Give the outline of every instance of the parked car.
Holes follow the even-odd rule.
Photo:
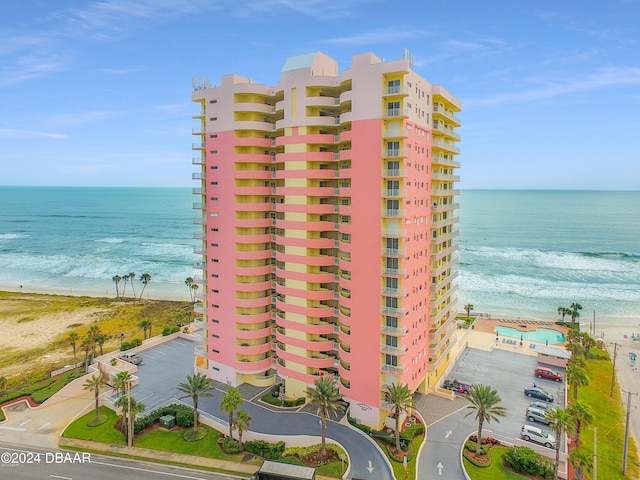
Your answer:
[[[534,373],[536,377],[554,380],[557,382],[561,382],[563,379],[563,375],[549,368],[543,367],[536,368]]]
[[[139,365],[142,363],[143,359],[139,354],[133,353],[124,353],[119,356],[120,359],[127,362],[131,363],[135,365]]]
[[[549,402],[554,402],[554,397],[545,390],[537,386],[532,386],[524,388],[524,394],[531,398],[535,398]]]
[[[528,407],[525,416],[529,422],[537,422],[542,423],[546,425],[550,425],[551,421],[547,419],[547,415],[548,411],[540,409],[533,407]]]
[[[455,379],[453,380],[445,380],[443,384],[443,388],[463,394],[467,394],[473,389],[472,385],[459,382]]]
[[[522,426],[520,433],[521,437],[526,441],[537,443],[543,445],[548,448],[555,448],[556,440],[554,436],[550,434],[545,432],[541,429],[537,427],[530,425],[526,424]]]
[[[533,407],[539,410],[547,411],[554,407],[548,405],[550,404],[543,402],[535,401],[530,403],[529,407]]]

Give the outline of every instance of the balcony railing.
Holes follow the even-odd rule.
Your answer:
[[[382,192],[382,196],[385,197],[404,197],[406,192],[402,189],[397,188],[399,189],[383,189]]]
[[[400,317],[405,316],[409,313],[408,312],[406,308],[397,308],[385,306],[381,306],[381,314],[386,315],[394,317]]]
[[[408,153],[407,149],[403,148],[385,148],[387,149],[383,149],[382,154],[383,157],[406,157]]]
[[[408,370],[406,366],[402,364],[400,366],[396,366],[390,365],[384,364],[386,365],[382,365],[381,371],[384,373],[388,373],[394,375],[402,375]]]
[[[397,336],[403,336],[408,334],[408,332],[407,328],[403,326],[397,327],[386,326],[382,328],[381,333],[386,335]]]
[[[382,212],[382,216],[385,217],[392,217],[390,218],[398,217],[402,217],[403,215],[403,210],[399,209],[384,209]]]
[[[406,177],[407,175],[407,171],[403,169],[387,169],[383,171],[383,177]]]
[[[405,256],[406,252],[407,251],[403,248],[398,248],[394,249],[390,248],[383,248],[382,251],[382,256],[389,257],[401,257]]]
[[[392,277],[405,277],[406,275],[406,271],[405,269],[395,268],[383,268],[382,270],[382,274],[383,276]]]

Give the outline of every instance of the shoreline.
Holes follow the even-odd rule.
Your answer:
[[[608,342],[613,341],[618,341],[640,346],[640,316],[627,317],[604,316],[596,318],[595,333],[594,335],[592,320],[585,317],[578,318],[582,330],[590,333],[596,338],[601,338]],[[82,296],[100,298],[115,298],[113,289],[98,290],[94,288],[68,288],[41,286],[34,286],[27,283],[23,284],[9,284],[0,282],[0,291],[16,293],[70,296]],[[189,294],[184,286],[179,290],[179,285],[165,282],[149,283],[142,297],[147,300],[191,301]],[[473,309],[471,315],[491,320],[504,320],[555,322],[559,320],[556,315],[537,315],[533,312],[527,312],[521,315],[515,315],[511,312],[488,313]],[[463,305],[459,305],[458,315],[466,316]],[[132,298],[131,294],[127,293],[126,297]],[[139,297],[138,291],[135,297]],[[570,321],[570,317],[564,320]],[[632,336],[638,340],[632,340]]]
[[[73,296],[79,297],[82,296],[98,298],[115,298],[115,290],[111,291],[105,290],[104,294],[100,291],[93,289],[68,288],[50,287],[35,287],[29,284],[19,285],[9,285],[0,283],[0,291],[14,293],[37,294],[50,295]],[[149,300],[187,301],[191,301],[188,292],[178,292],[165,289],[161,292],[149,287],[145,290],[142,298]],[[124,296],[128,298],[133,298],[132,293],[128,293]],[[139,298],[140,293],[136,291],[136,298]],[[163,284],[151,285],[149,286],[156,287]]]

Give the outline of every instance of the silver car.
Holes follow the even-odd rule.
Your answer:
[[[551,421],[547,419],[547,410],[545,410],[529,406],[526,411],[526,417],[529,422],[537,422],[542,423],[546,425],[550,425]]]
[[[526,424],[522,426],[520,433],[521,437],[526,441],[537,443],[543,445],[548,448],[555,448],[556,444],[556,440],[554,436],[550,434],[545,432],[541,429],[537,427],[530,425]]]

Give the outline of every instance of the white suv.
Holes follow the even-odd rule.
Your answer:
[[[533,422],[536,421],[548,425],[552,422],[547,419],[547,411],[537,408],[531,406],[526,409],[526,417],[529,422]]]
[[[520,433],[521,437],[526,441],[537,443],[543,445],[548,448],[555,448],[556,444],[556,440],[554,436],[543,431],[537,427],[526,424],[522,426]]]

